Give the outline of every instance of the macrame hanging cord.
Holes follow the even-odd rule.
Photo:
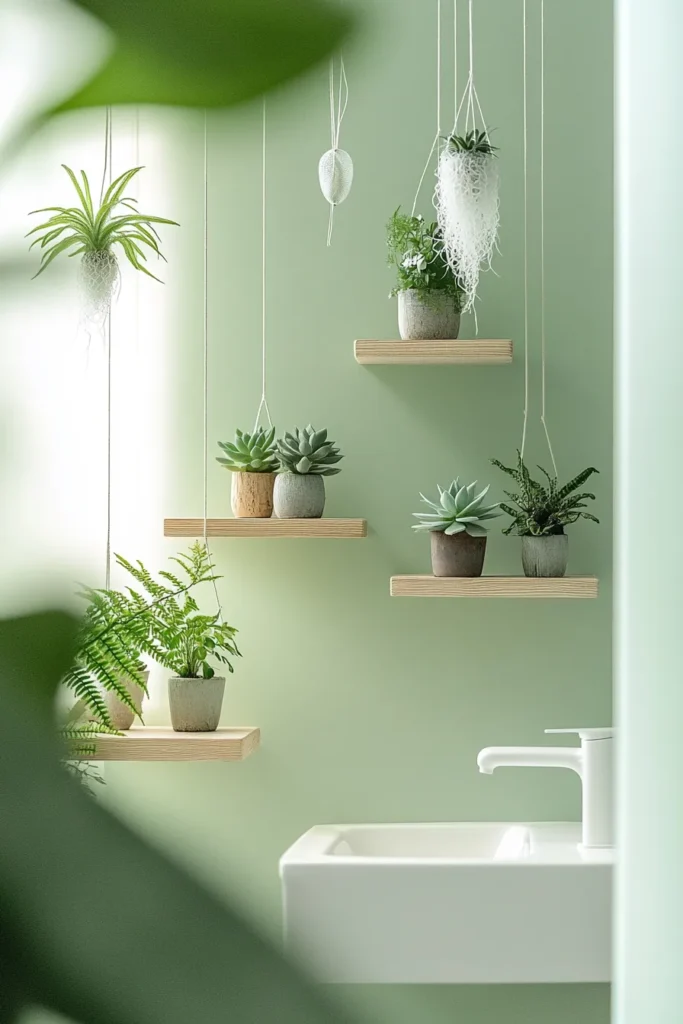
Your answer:
[[[208,182],[209,178],[208,145],[208,119],[206,109],[204,115],[203,148],[203,540],[207,554],[213,565],[213,560],[208,539],[208,422],[209,400],[209,342],[208,319],[208,256],[209,252],[208,225]],[[212,581],[219,621],[223,621],[222,608],[215,577]]]
[[[264,98],[262,108],[262,186],[261,193],[262,233],[261,237],[262,249],[261,307],[262,333],[262,342],[261,351],[262,361],[261,396],[254,424],[254,433],[258,428],[263,413],[270,429],[273,425],[267,399],[267,335],[266,312],[266,195],[267,170],[266,159],[267,154],[266,145],[266,102]]]
[[[437,0],[436,56],[436,132],[418,183],[411,210],[411,216],[415,216],[418,199],[428,170],[431,164],[434,154],[438,149],[441,133],[441,56],[442,46],[441,35],[442,13],[442,0]],[[457,0],[454,0],[454,22],[457,26]],[[454,45],[457,45],[457,27],[454,31]]]
[[[552,464],[553,472],[557,477],[557,466],[547,421],[546,368],[547,358],[545,276],[545,0],[541,0],[540,9],[541,26],[540,67],[541,82],[540,87],[540,284],[541,358],[541,408],[540,419]],[[527,0],[523,0],[523,167],[524,189],[524,402],[523,425],[520,452],[524,456],[527,437],[530,391],[529,336],[529,291],[528,236],[529,232],[528,199],[528,52],[527,39],[528,33]]]
[[[322,193],[330,206],[327,236],[327,247],[331,244],[335,208],[347,198],[352,184],[354,171],[352,158],[346,151],[339,148],[340,133],[341,125],[348,105],[349,93],[343,54],[339,55],[339,82],[337,94],[335,98],[335,69],[334,56],[330,59],[329,72],[329,88],[331,147],[320,159],[318,168],[319,182]]]
[[[106,315],[106,348],[107,380],[106,384],[107,394],[107,482],[106,527],[105,580],[105,589],[110,589],[111,580],[112,524],[112,311],[110,302]],[[105,128],[104,161],[100,200],[101,204],[106,186],[112,182],[112,112],[111,107],[107,107],[105,113]]]

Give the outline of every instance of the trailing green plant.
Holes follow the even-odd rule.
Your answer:
[[[435,503],[420,493],[421,498],[432,511],[425,513],[420,512],[412,514],[420,521],[411,528],[418,531],[442,532],[449,536],[464,533],[474,537],[486,536],[487,528],[483,523],[500,515],[497,503],[485,505],[485,500],[489,490],[489,485],[477,494],[477,481],[462,487],[457,477],[448,488],[443,489],[439,486],[439,500]]]
[[[328,440],[328,429],[317,431],[309,424],[306,428],[295,428],[294,433],[285,433],[284,437],[277,440],[281,471],[299,475],[314,474],[325,476],[335,475],[341,471],[337,465],[343,457],[335,442]]]
[[[178,604],[198,584],[218,579],[205,547],[197,542],[186,555],[179,555],[173,560],[179,565],[183,578],[163,570],[159,575],[171,586],[157,584],[145,589],[147,598],[129,588],[125,591],[85,588],[82,593],[88,604],[76,637],[76,657],[62,680],[63,686],[77,699],[62,726],[63,736],[81,756],[93,752],[93,740],[100,733],[115,733],[103,695],[104,691],[114,692],[127,707],[138,713],[127,687],[132,681],[145,688],[141,657],[146,655],[165,665],[159,638],[165,615],[175,615],[174,611],[165,612],[166,603]],[[140,561],[133,565],[118,554],[115,560],[136,579],[152,578]]]
[[[498,147],[493,146],[490,141],[488,131],[484,129],[481,130],[473,129],[463,135],[458,135],[453,133],[446,138],[447,147],[453,152],[468,153],[487,155],[494,155]]]
[[[546,481],[544,485],[532,478],[524,462],[521,452],[517,450],[517,467],[507,467],[495,458],[490,461],[513,479],[519,488],[518,492],[504,492],[513,505],[501,503],[500,508],[512,518],[512,522],[503,532],[507,535],[514,533],[520,536],[546,536],[564,534],[564,528],[582,518],[599,523],[595,516],[585,511],[587,500],[595,500],[595,494],[588,492],[576,493],[591,475],[599,472],[595,467],[588,467],[563,486],[559,485],[557,476],[549,474],[543,467],[538,466]]]
[[[234,668],[230,659],[241,656],[235,642],[236,628],[224,622],[219,612],[212,615],[201,614],[195,598],[188,591],[199,582],[215,581],[220,578],[213,573],[214,567],[205,545],[198,542],[191,547],[188,555],[179,555],[172,559],[180,568],[181,575],[167,570],[159,572],[156,580],[140,561],[133,564],[117,555],[117,562],[130,573],[141,589],[127,588],[132,606],[148,624],[149,634],[141,647],[157,662],[182,678],[212,678],[216,673],[211,661],[225,666],[232,673]]]
[[[243,432],[237,429],[234,443],[226,442],[218,442],[219,446],[225,453],[225,457],[217,457],[217,461],[228,470],[240,472],[269,473],[276,472],[279,462],[274,427],[267,431],[260,427],[252,433]]]
[[[436,291],[452,295],[456,301],[456,310],[461,311],[463,300],[463,292],[444,255],[441,236],[436,222],[427,223],[421,215],[413,216],[402,213],[399,206],[387,224],[388,265],[396,268],[397,284],[389,295],[394,296],[400,291],[411,289],[417,291],[427,300],[429,293]]]

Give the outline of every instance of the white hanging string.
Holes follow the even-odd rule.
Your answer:
[[[454,131],[464,105],[465,109],[465,132],[476,127],[476,111],[478,111],[480,122],[483,129],[488,136],[488,130],[476,88],[474,76],[474,52],[473,29],[473,0],[469,0],[468,9],[469,62],[469,73],[464,93],[456,112]]]
[[[428,169],[431,163],[434,152],[438,145],[441,134],[441,10],[442,0],[437,0],[437,22],[436,45],[437,56],[436,65],[436,133],[429,152],[424,168],[420,177],[411,210],[411,216],[415,216],[415,211],[422,186]]]
[[[110,301],[106,317],[107,401],[107,491],[106,526],[105,583],[105,589],[110,589],[111,579],[112,493],[112,312]],[[104,197],[105,183],[111,184],[112,178],[112,108],[107,106],[105,114],[105,131],[104,164],[100,203]]]
[[[266,101],[264,97],[262,108],[262,257],[262,311],[262,391],[254,425],[254,432],[257,430],[262,412],[264,412],[270,429],[273,425],[267,399],[267,341],[266,318],[266,182],[267,178],[266,159]]]
[[[529,396],[529,309],[528,266],[528,120],[527,85],[527,0],[523,0],[523,171],[524,193],[523,205],[524,221],[523,260],[524,272],[524,401],[523,426],[520,450],[522,457],[524,456],[527,432]]]
[[[208,134],[207,111],[204,110],[203,152],[203,541],[208,557],[213,565],[213,559],[208,540],[208,421],[209,373],[208,314],[208,150]],[[213,587],[219,619],[222,623],[222,609],[216,581],[214,578]]]
[[[546,418],[546,320],[545,297],[545,0],[541,0],[541,93],[540,97],[541,135],[540,185],[541,193],[540,205],[541,240],[541,420],[553,467],[553,472],[557,477],[557,467]]]
[[[341,124],[347,109],[349,97],[348,83],[345,68],[343,54],[340,54],[340,62],[338,94],[335,100],[334,56],[330,59],[329,72],[330,107],[331,135],[331,148],[335,153],[339,148],[340,132]],[[331,245],[333,227],[335,203],[330,202],[327,238],[327,247]]]

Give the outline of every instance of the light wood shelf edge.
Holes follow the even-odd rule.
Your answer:
[[[213,518],[207,520],[207,535],[213,537],[313,538],[330,539],[361,539],[367,537],[367,521],[363,519],[322,518],[318,519],[251,519]],[[169,518],[164,520],[164,536],[169,537],[203,537],[204,523],[203,518]]]
[[[75,757],[76,760],[117,761],[242,761],[252,754],[260,745],[260,731],[258,727],[220,728],[214,732],[200,733],[178,733],[169,728],[141,726],[129,730],[118,736],[103,735],[94,738],[95,753],[86,757]]]
[[[511,363],[513,358],[513,341],[508,339],[496,339],[416,341],[357,339],[354,343],[354,355],[357,362],[364,365],[499,365]]]
[[[473,578],[453,577],[436,577],[429,575],[398,575],[390,578],[390,593],[392,597],[450,597],[475,598],[563,599],[592,599],[598,597],[599,581],[595,576],[573,576],[558,578],[533,578],[522,576],[485,576]]]

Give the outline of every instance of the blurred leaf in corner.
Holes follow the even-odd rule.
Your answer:
[[[241,919],[99,805],[58,765],[59,747],[53,720],[55,687],[72,659],[75,623],[65,614],[48,613],[0,623],[0,822],[0,1023],[14,1024],[20,1005],[42,1006],[83,1024],[261,1024],[349,1024],[349,1018],[328,1005],[320,989],[309,983]]]
[[[122,104],[156,104],[193,107],[224,107],[256,97],[308,69],[336,47],[351,28],[352,16],[323,0],[71,0],[107,24],[115,36],[113,54],[89,82],[56,108],[56,112],[85,107]]]

